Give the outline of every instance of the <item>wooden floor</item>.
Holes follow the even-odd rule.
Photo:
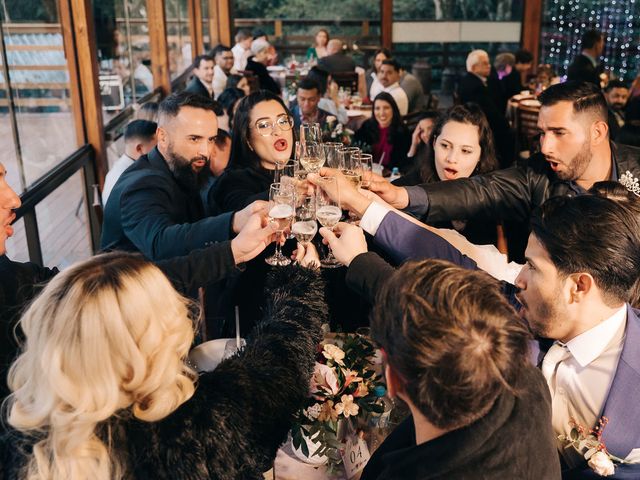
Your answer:
[[[83,181],[81,172],[78,172],[36,207],[36,212],[44,262],[45,266],[57,266],[64,268],[91,255],[91,249],[86,210],[83,200]],[[58,113],[18,114],[18,128],[27,184],[31,184],[77,149],[72,113]],[[22,190],[19,179],[19,172],[8,113],[0,113],[0,160],[8,171],[8,182],[19,194]],[[23,221],[14,224],[15,234],[7,243],[8,257],[18,261],[28,261],[28,256]]]

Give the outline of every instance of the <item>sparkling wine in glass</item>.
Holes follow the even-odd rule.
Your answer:
[[[321,177],[316,192],[316,218],[321,225],[332,230],[341,219],[342,213],[340,206],[339,197],[338,184],[335,177]],[[332,268],[339,267],[340,263],[334,257],[330,247],[329,247],[327,256],[320,262],[323,268]]]
[[[370,154],[359,153],[358,155],[362,171],[362,177],[361,188],[368,190],[371,185],[373,156]]]
[[[362,166],[360,160],[360,149],[356,147],[346,147],[339,150],[340,168],[342,174],[356,189],[360,188],[362,181]],[[357,220],[357,216],[349,212],[349,221],[353,221]]]
[[[302,123],[300,127],[300,140],[302,144],[309,143],[321,143],[322,139],[321,134],[320,123]]]
[[[317,173],[324,164],[325,160],[324,150],[321,144],[312,142],[309,142],[302,145],[302,153],[300,159],[301,166],[308,172]]]
[[[280,242],[283,232],[290,228],[295,211],[295,191],[293,185],[280,183],[275,183],[270,186],[269,199],[269,211],[268,216],[270,221],[277,223],[276,248],[275,252],[272,256],[265,259],[266,263],[275,266],[282,266],[290,264],[291,260],[284,256],[281,251]]]

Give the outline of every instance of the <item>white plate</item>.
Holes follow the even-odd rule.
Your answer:
[[[541,104],[538,100],[534,99],[527,99],[529,100],[524,100],[520,101],[520,105],[531,107],[539,107],[542,105]]]

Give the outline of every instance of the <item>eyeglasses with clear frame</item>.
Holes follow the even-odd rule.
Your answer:
[[[272,134],[276,126],[282,131],[288,131],[292,129],[293,125],[293,119],[289,115],[285,114],[281,114],[276,118],[275,122],[268,118],[262,118],[257,120],[252,128],[256,130],[259,135],[264,136],[268,136]]]

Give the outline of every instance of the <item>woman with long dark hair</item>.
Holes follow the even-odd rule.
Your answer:
[[[353,144],[371,152],[373,156],[373,162],[380,163],[388,170],[397,167],[403,172],[407,164],[407,155],[411,142],[410,134],[404,125],[397,105],[393,97],[388,92],[382,92],[375,97],[373,104],[373,116],[364,122],[360,129],[354,134]]]
[[[215,195],[216,201],[223,212],[240,210],[255,200],[268,200],[269,185],[273,182],[276,162],[285,162],[290,158],[294,144],[293,119],[290,112],[280,97],[268,91],[261,90],[244,97],[237,105],[233,120],[231,156],[227,169],[217,182]]]

